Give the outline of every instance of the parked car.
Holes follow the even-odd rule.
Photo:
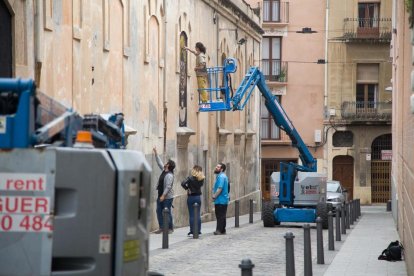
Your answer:
[[[343,206],[347,199],[347,190],[343,188],[340,182],[341,181],[332,180],[328,180],[327,183],[327,202],[331,204],[332,204],[334,210],[335,208],[339,206]]]

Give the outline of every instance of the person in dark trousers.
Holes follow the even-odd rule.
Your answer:
[[[197,215],[198,219],[198,230],[201,235],[201,217],[200,213],[201,207],[201,187],[203,186],[205,177],[200,166],[195,165],[191,171],[191,175],[184,180],[181,185],[187,192],[188,196],[187,200],[187,204],[189,213],[189,221],[190,231],[187,236],[193,235],[194,231],[193,232],[194,220],[194,208],[193,206],[196,202],[198,205],[198,211]]]
[[[163,232],[163,210],[165,207],[168,208],[169,214],[169,233],[173,233],[173,220],[171,211],[174,194],[173,189],[174,176],[175,162],[170,159],[164,164],[161,159],[158,155],[156,148],[154,146],[153,150],[158,166],[162,171],[157,186],[158,195],[157,200],[157,208],[156,210],[159,227],[159,229],[154,232],[158,234]]]
[[[215,213],[217,221],[216,232],[215,230],[214,235],[222,235],[226,234],[226,216],[227,208],[229,200],[229,187],[228,178],[225,173],[226,167],[224,163],[218,163],[213,172],[217,175],[213,190],[213,194],[212,198],[214,202],[215,206]]]
[[[197,42],[195,45],[195,50],[189,49],[191,48],[185,47],[183,48],[184,50],[189,51],[196,56],[196,66],[194,69],[196,73],[198,88],[200,95],[201,102],[205,103],[206,102],[208,101],[208,94],[207,90],[208,78],[206,63],[206,47],[201,42]]]

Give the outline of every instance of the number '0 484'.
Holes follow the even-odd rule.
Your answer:
[[[18,215],[0,215],[0,232],[53,232],[53,227],[50,215]]]

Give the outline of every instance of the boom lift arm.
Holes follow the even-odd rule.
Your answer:
[[[242,110],[249,100],[256,85],[265,99],[265,105],[270,113],[276,125],[285,132],[290,138],[293,146],[298,149],[302,165],[291,162],[287,163],[282,162],[280,168],[280,180],[279,201],[281,205],[294,206],[294,183],[298,171],[309,172],[316,172],[317,168],[317,161],[312,155],[275,96],[271,92],[265,82],[265,77],[258,67],[251,67],[240,85],[232,97],[231,92],[230,73],[234,73],[237,67],[235,59],[230,58],[225,60],[222,70],[223,74],[224,87],[219,87],[219,89],[212,87],[208,88],[210,95],[210,102],[207,104],[200,104],[200,111],[207,111]],[[217,102],[218,94],[225,91],[225,100]],[[217,83],[216,77],[212,77],[209,73],[209,83]],[[218,67],[214,67],[210,72],[216,72]],[[216,92],[216,101],[214,98],[214,92]]]
[[[249,71],[246,75],[243,81],[237,90],[234,96],[231,100],[233,110],[242,110],[248,101],[255,86],[257,86],[262,95],[265,99],[265,105],[270,113],[276,125],[286,133],[292,141],[292,145],[298,149],[300,155],[299,156],[303,165],[293,164],[298,171],[316,172],[316,159],[314,159],[304,142],[275,96],[271,93],[270,89],[266,85],[264,76],[258,67],[251,67]]]

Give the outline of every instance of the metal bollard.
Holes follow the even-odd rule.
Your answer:
[[[392,204],[391,206],[392,201],[390,200],[388,200],[386,206],[386,211],[389,212],[392,210]]]
[[[243,259],[239,265],[239,268],[241,268],[241,276],[251,276],[253,275],[253,271],[252,271],[255,265],[254,265],[250,259]]]
[[[324,264],[324,256],[323,241],[322,222],[322,220],[319,216],[316,220],[317,230],[317,264]]]
[[[292,232],[287,232],[284,237],[286,241],[286,276],[295,276],[295,267],[294,248],[294,239],[295,237]]]
[[[350,200],[349,203],[349,208],[350,212],[349,221],[350,225],[353,225],[354,220],[353,219],[353,211],[354,213],[353,206],[353,200]]]
[[[310,226],[309,224],[305,224],[303,225],[304,233],[304,276],[312,276],[312,260],[311,245]]]
[[[349,202],[346,202],[345,205],[346,216],[345,217],[345,223],[346,229],[350,229],[349,214]]]
[[[238,228],[239,226],[239,212],[240,204],[239,200],[235,200],[235,227]]]
[[[169,212],[167,207],[166,206],[163,210],[163,226],[162,243],[162,249],[168,249],[169,245],[167,244],[169,243],[168,239],[169,223]]]
[[[252,224],[253,222],[253,199],[250,199],[249,202],[249,223]]]
[[[361,213],[361,208],[360,199],[358,199],[358,210],[359,218],[362,214]]]
[[[355,221],[357,221],[359,216],[358,209],[358,199],[353,200],[355,201]]]
[[[353,200],[351,202],[351,220],[352,226],[356,220],[355,217],[355,210],[356,212],[355,206],[355,202],[357,201]]]
[[[358,218],[357,209],[357,200],[354,200],[354,222],[356,222]]]
[[[341,241],[341,235],[340,222],[341,206],[337,206],[339,207],[336,207],[335,220],[336,226],[335,224],[336,236],[336,241]]]
[[[357,199],[355,205],[356,203],[356,220],[358,220],[359,216],[359,199]]]
[[[200,231],[198,223],[199,217],[198,215],[199,207],[198,203],[194,203],[193,208],[193,239],[198,239],[199,237],[199,233]]]
[[[346,217],[345,213],[346,209],[346,205],[344,204],[341,209],[341,215],[340,213],[341,219],[341,226],[342,234],[346,234],[345,215]]]
[[[333,216],[332,211],[329,211],[328,214],[328,249],[331,250],[335,250],[334,247],[334,239],[333,222]]]

